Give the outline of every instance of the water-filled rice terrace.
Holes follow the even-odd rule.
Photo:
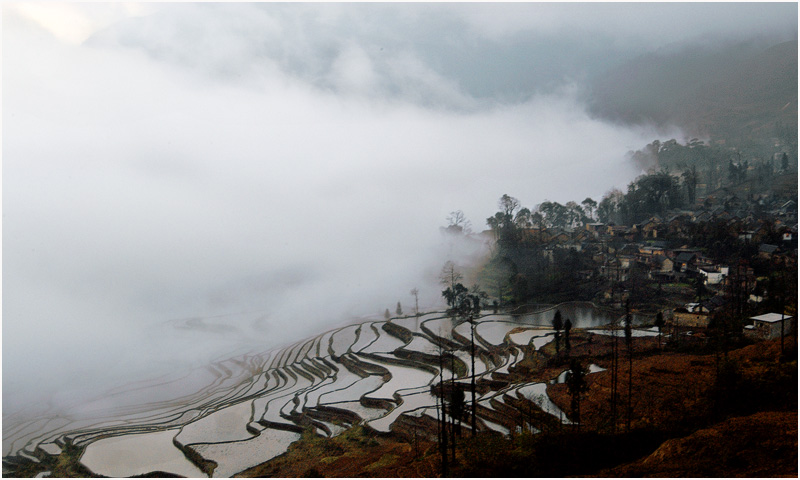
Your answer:
[[[4,418],[4,474],[27,462],[42,462],[71,446],[86,447],[79,462],[94,474],[118,477],[160,472],[192,477],[207,476],[228,477],[280,455],[308,428],[323,436],[334,436],[357,423],[381,432],[423,432],[437,421],[436,400],[430,388],[440,380],[459,382],[468,393],[473,371],[470,352],[472,334],[475,340],[475,374],[478,391],[476,411],[478,430],[492,430],[507,434],[519,427],[520,410],[534,405],[555,422],[570,422],[546,394],[546,383],[513,384],[508,381],[509,368],[522,359],[521,345],[531,345],[538,349],[555,338],[549,325],[554,307],[524,315],[483,314],[471,324],[450,319],[442,312],[356,324],[332,330],[271,352],[219,360],[201,371],[209,378],[204,389],[167,401],[112,408],[89,419],[78,420],[62,417],[27,419]],[[590,305],[565,304],[558,308],[572,315],[576,328],[597,328],[616,319]],[[135,385],[123,393],[133,395],[149,385]],[[152,384],[169,384],[172,379],[155,379]],[[468,407],[473,401],[466,394]]]

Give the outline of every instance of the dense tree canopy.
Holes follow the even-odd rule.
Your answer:
[[[628,191],[622,203],[624,215],[623,219],[625,224],[631,224],[638,223],[654,215],[662,215],[668,210],[683,206],[683,198],[677,179],[664,171],[659,173],[642,176],[628,186]]]

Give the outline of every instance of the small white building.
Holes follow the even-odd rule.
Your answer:
[[[728,267],[702,267],[697,270],[704,278],[704,284],[709,285],[716,285],[721,283],[727,276],[729,271]]]
[[[788,315],[782,315],[778,313],[769,313],[758,316],[751,317],[752,325],[745,326],[745,335],[750,337],[764,340],[780,338],[782,325],[783,323],[783,329],[784,335],[788,335],[793,331],[795,318]]]

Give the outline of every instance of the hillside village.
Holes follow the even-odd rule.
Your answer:
[[[728,180],[719,175],[712,191],[692,165],[675,173],[650,171],[629,185],[627,194],[611,190],[599,204],[589,197],[580,204],[569,202],[564,206],[546,200],[532,212],[521,206],[518,200],[505,194],[499,201],[500,211],[486,221],[492,228],[475,235],[491,246],[492,258],[479,270],[474,290],[484,290],[486,299],[493,298],[501,307],[528,303],[549,304],[572,300],[591,301],[600,306],[622,309],[628,301],[634,310],[652,314],[660,311],[670,326],[707,328],[714,318],[727,311],[751,327],[746,333],[753,334],[751,316],[779,311],[796,303],[797,279],[797,175],[783,154],[776,154],[773,160],[750,165],[737,171],[737,165],[730,163]],[[462,233],[461,225],[452,223],[444,231],[457,235]],[[649,206],[640,192],[644,193],[656,198]],[[768,175],[754,173],[768,166]],[[641,205],[634,214],[633,201]],[[641,220],[625,223],[619,220],[637,219]]]
[[[722,206],[708,210],[672,212],[666,219],[655,215],[642,223],[629,226],[587,222],[583,228],[569,232],[558,229],[529,229],[524,233],[531,239],[543,245],[549,258],[553,258],[553,249],[566,249],[590,253],[595,268],[579,271],[587,279],[597,276],[610,283],[623,284],[630,281],[657,282],[658,286],[680,284],[693,286],[700,283],[705,294],[682,306],[676,307],[669,317],[674,325],[693,327],[707,327],[711,315],[734,300],[731,296],[735,281],[741,283],[740,300],[744,299],[748,310],[757,310],[765,302],[768,292],[762,275],[797,268],[797,203],[790,199],[767,213],[770,217],[757,219],[742,208],[726,209]],[[692,244],[692,232],[709,224],[725,228],[727,233],[755,253],[748,258],[740,259],[720,258]],[[601,303],[620,308],[628,295],[627,288],[615,295],[612,287],[602,293]],[[677,242],[683,244],[677,248],[669,248]],[[728,201],[737,201],[733,195]]]
[[[546,257],[553,260],[555,250],[571,250],[591,255],[594,267],[578,272],[587,278],[597,275],[610,281],[625,282],[637,275],[644,275],[646,279],[665,284],[701,282],[713,292],[721,293],[729,287],[735,266],[729,261],[692,243],[694,233],[710,227],[724,229],[724,233],[755,254],[741,261],[748,263],[770,264],[779,269],[796,268],[797,254],[797,203],[789,199],[778,206],[773,203],[766,216],[758,218],[741,207],[727,209],[723,206],[695,211],[671,211],[667,217],[654,216],[641,223],[628,226],[594,222],[575,229],[545,228],[531,228],[524,231],[525,240],[542,247]],[[763,288],[758,288],[753,266],[740,269],[748,288],[749,302],[757,304],[763,301]],[[604,297],[616,306],[620,306],[625,295],[612,298],[610,294]],[[732,196],[728,201],[737,202],[737,198]],[[677,248],[670,246],[680,244]]]

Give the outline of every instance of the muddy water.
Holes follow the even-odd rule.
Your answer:
[[[439,347],[426,338],[420,337],[414,337],[412,341],[402,348],[405,350],[420,352],[434,355],[439,353]]]
[[[239,472],[264,462],[285,452],[289,445],[300,438],[300,434],[281,430],[265,429],[260,435],[246,441],[225,443],[203,444],[194,446],[195,450],[205,458],[215,461],[218,465],[214,472],[214,477],[229,477]],[[198,475],[189,475],[194,477]]]
[[[486,321],[482,321],[476,324],[476,333],[482,338],[493,345],[499,345],[504,342],[506,334],[511,330],[519,326],[519,323],[514,322]]]
[[[176,434],[177,430],[168,430],[159,432],[113,437],[99,440],[89,445],[80,461],[94,473],[111,477],[122,477],[138,475],[156,471],[162,471],[188,477],[207,477],[204,473],[186,459],[183,453],[173,445],[172,440]]]
[[[566,416],[555,403],[552,402],[546,392],[547,383],[537,383],[524,386],[517,389],[517,398],[527,398],[535,403],[544,411],[562,420],[562,423],[571,423]]]
[[[436,335],[445,338],[449,338],[453,335],[451,333],[453,329],[453,319],[449,317],[441,317],[428,320],[421,323],[432,332]]]
[[[96,429],[95,436],[113,432],[113,427],[129,424],[158,425],[172,430],[107,438],[93,442],[87,450],[85,461],[93,465],[98,473],[111,476],[124,476],[160,470],[193,477],[203,475],[170,442],[177,431],[172,426],[185,425],[181,438],[186,443],[197,442],[197,451],[226,463],[216,473],[234,472],[264,452],[245,452],[249,448],[266,445],[271,437],[283,449],[294,436],[269,431],[255,438],[245,428],[250,419],[250,401],[254,402],[256,417],[284,423],[289,421],[279,415],[298,408],[290,400],[300,393],[300,406],[348,403],[384,430],[403,412],[416,414],[424,409],[429,400],[422,394],[407,395],[402,406],[382,419],[374,418],[387,413],[382,409],[367,409],[356,402],[363,396],[393,400],[397,390],[420,388],[435,380],[433,374],[419,369],[375,361],[392,373],[388,381],[375,374],[361,380],[341,366],[335,380],[319,378],[322,373],[303,368],[314,380],[309,380],[293,367],[281,368],[287,377],[279,378],[264,373],[266,365],[282,365],[316,356],[327,356],[331,350],[339,356],[353,349],[368,352],[390,352],[398,348],[434,354],[439,350],[431,340],[418,335],[407,346],[380,328],[383,322],[369,321],[359,325],[352,325],[328,332],[311,341],[302,341],[270,354],[263,354],[254,362],[248,357],[236,362],[221,361],[193,376],[192,388],[185,391],[178,388],[173,378],[161,378],[151,384],[170,393],[169,401],[152,395],[154,388],[146,382],[112,392],[112,396],[128,399],[124,408],[108,404],[108,395],[83,408],[98,417],[85,425],[75,422],[36,422],[18,425],[9,417],[8,432],[26,441],[13,443],[4,438],[4,452],[19,448],[30,440],[32,444],[50,441],[61,431],[91,426]],[[476,321],[476,332],[488,343],[499,345],[510,339],[509,345],[526,345],[532,343],[538,348],[552,340],[551,323],[556,309],[577,328],[595,329],[619,320],[620,315],[583,303],[567,303],[555,307],[517,315],[488,315]],[[419,331],[417,325],[423,325],[437,335],[448,337],[452,322],[438,313],[392,321]],[[519,359],[519,352],[512,348],[507,359],[497,371],[504,372]],[[529,385],[519,390],[520,394],[541,394],[543,385]],[[560,414],[545,396],[541,400],[544,407],[556,416]],[[464,337],[469,338],[469,323],[456,327]],[[478,360],[476,367],[478,375],[487,373],[487,366]],[[508,336],[508,331],[519,326],[533,328]],[[457,354],[470,367],[469,354],[460,350]],[[245,394],[258,397],[253,400],[237,403]],[[226,407],[201,419],[196,419],[222,406]],[[634,317],[634,323],[645,321],[647,317]],[[119,448],[136,454],[120,455]],[[656,334],[642,329],[641,335]],[[331,375],[329,368],[320,368]]]
[[[596,329],[590,330],[586,330],[594,334],[611,336],[624,337],[625,335],[624,330],[620,328],[609,330]],[[658,336],[659,333],[657,329],[631,329],[631,337],[649,337]]]
[[[552,334],[555,331],[551,329],[539,328],[531,329],[509,335],[509,339],[516,345],[528,345],[533,338],[542,337]]]
[[[367,347],[362,350],[371,353],[387,353],[392,351],[405,345],[405,342],[381,330],[381,336]]]
[[[343,355],[349,351],[350,347],[356,343],[357,339],[357,333],[359,326],[354,325],[340,329],[340,330],[334,333],[331,343],[331,348],[334,355],[339,356]]]
[[[403,398],[403,403],[383,417],[370,421],[368,425],[379,431],[386,432],[390,431],[390,426],[400,415],[420,408],[434,406],[436,405],[436,397],[431,395],[429,389],[415,389],[408,392],[401,391],[397,393]]]
[[[412,388],[427,385],[435,378],[433,374],[429,372],[414,368],[397,365],[383,364],[382,366],[389,370],[392,378],[379,389],[366,395],[370,398],[393,400],[395,391]]]
[[[564,383],[566,382],[566,378],[569,371],[569,369],[563,371],[554,379],[550,381],[551,384]],[[589,364],[587,374],[597,373],[607,370],[595,364]]]
[[[201,441],[207,441],[210,437],[217,441],[230,441],[243,440],[253,437],[245,428],[252,415],[252,402],[243,402],[229,407],[223,408],[207,416],[188,424],[182,428],[176,439],[184,445]]]
[[[360,328],[358,332],[358,341],[350,348],[354,352],[358,352],[362,350],[372,343],[378,338],[378,334],[377,330],[373,327],[374,323],[364,323]]]
[[[352,402],[329,403],[328,406],[348,410],[360,416],[363,420],[368,421],[384,416],[387,412],[386,409],[365,407],[358,402],[350,401]]]
[[[551,327],[556,310],[561,312],[562,320],[570,319],[572,323],[573,328],[596,328],[601,326],[610,324],[621,319],[622,313],[612,311],[594,306],[593,304],[584,302],[570,302],[534,312],[515,315],[514,316],[520,323],[547,327]],[[637,314],[633,314],[633,325],[640,325],[652,320],[649,316]]]
[[[454,354],[458,358],[463,362],[466,367],[466,372],[464,377],[470,377],[472,374],[472,358],[469,352],[463,351],[455,351]],[[476,355],[475,362],[475,375],[480,375],[484,374],[488,370],[486,365],[480,356]]]
[[[350,401],[356,401],[366,394],[377,389],[384,383],[382,378],[376,375],[372,375],[365,378],[361,378],[352,384],[344,388],[326,393],[320,396],[319,401],[322,404]]]

